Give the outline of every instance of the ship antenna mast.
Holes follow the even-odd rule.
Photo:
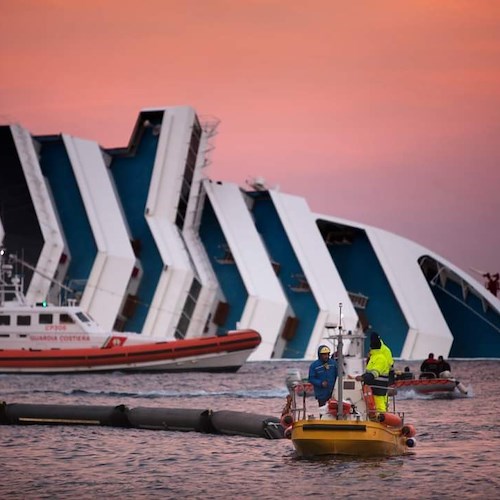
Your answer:
[[[342,328],[342,303],[339,303],[339,317],[338,332],[337,355],[338,384],[338,407],[337,418],[343,418],[343,378],[344,374],[343,363],[343,351]]]
[[[24,266],[46,279],[50,281],[50,282],[71,293],[73,293],[76,291],[49,276],[43,273],[33,266],[22,259],[10,253],[9,259]]]

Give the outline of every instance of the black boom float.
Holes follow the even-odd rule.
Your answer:
[[[35,424],[50,425],[94,425],[120,427],[130,427],[126,414],[127,409],[124,405],[120,405],[112,407],[100,406],[73,406],[42,404],[10,404],[2,403],[0,410],[0,424],[23,425]]]
[[[92,425],[174,431],[192,431],[210,434],[237,435],[251,437],[261,437],[269,439],[280,439],[284,437],[284,429],[277,417],[234,411],[214,411],[207,409],[150,408],[146,407],[130,408],[124,405],[108,406],[61,405],[41,404],[8,404],[3,401],[0,405],[0,424],[5,425]]]

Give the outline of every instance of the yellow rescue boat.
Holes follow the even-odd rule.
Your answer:
[[[288,422],[293,421],[287,428],[286,436],[291,438],[298,456],[309,457],[324,455],[347,455],[364,457],[375,456],[394,456],[407,454],[416,444],[415,435],[415,429],[413,425],[404,423],[404,415],[400,413],[388,412],[376,414],[372,409],[368,408],[365,401],[371,397],[371,392],[366,385],[363,392],[362,383],[354,380],[343,380],[344,400],[343,408],[337,412],[337,399],[332,399],[323,407],[319,408],[320,412],[319,416],[307,415],[307,408],[296,409],[288,415],[297,415],[297,419],[288,417]]]
[[[415,426],[405,423],[404,413],[396,412],[394,395],[392,395],[392,411],[381,413],[376,412],[371,387],[354,378],[364,371],[364,334],[345,334],[339,325],[339,334],[327,338],[333,342],[337,357],[338,375],[332,397],[324,406],[318,408],[316,399],[308,398],[305,389],[296,383],[291,394],[287,396],[287,403],[282,413],[281,423],[285,428],[285,437],[290,438],[299,457],[312,457],[324,455],[346,455],[363,457],[378,456],[395,456],[407,454],[416,445]],[[346,378],[343,373],[350,373]]]

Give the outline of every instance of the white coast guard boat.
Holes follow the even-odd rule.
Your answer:
[[[60,306],[45,303],[28,304],[23,293],[22,279],[13,273],[13,267],[5,253],[5,249],[0,248],[0,373],[58,373],[120,370],[131,371],[237,371],[261,341],[259,333],[253,330],[232,331],[222,336],[211,336],[179,340],[151,338],[135,333],[106,331],[74,303]]]

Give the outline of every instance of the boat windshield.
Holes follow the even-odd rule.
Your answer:
[[[82,312],[77,312],[76,315],[81,321],[87,323],[91,323],[91,320]]]

